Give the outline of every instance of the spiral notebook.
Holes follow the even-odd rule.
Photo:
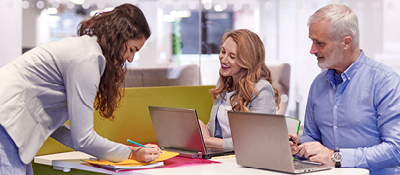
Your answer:
[[[148,163],[144,163],[136,161],[137,160],[127,159],[126,160],[119,162],[113,162],[102,160],[100,160],[95,158],[87,159],[82,160],[89,163],[91,163],[90,164],[117,171],[121,170],[138,169],[151,168],[160,167],[164,166],[164,165],[163,161],[169,159],[178,155],[178,153],[174,152],[163,151],[162,155],[161,153],[159,157],[159,158],[153,161]]]

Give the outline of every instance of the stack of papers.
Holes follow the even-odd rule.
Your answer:
[[[136,169],[151,168],[160,167],[164,166],[164,165],[163,161],[179,155],[179,153],[165,151],[163,150],[164,153],[161,153],[158,159],[154,161],[147,163],[142,163],[135,160],[129,159],[127,159],[121,162],[113,162],[102,160],[94,159],[96,160],[82,160],[93,165],[94,165],[109,169],[116,170],[114,171],[123,170]]]

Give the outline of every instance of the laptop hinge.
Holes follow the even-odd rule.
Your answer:
[[[205,157],[204,156],[202,152],[192,151],[179,149],[173,148],[168,148],[165,147],[161,148],[161,149],[173,152],[175,152],[179,153],[179,156],[191,158],[197,158],[201,159]]]

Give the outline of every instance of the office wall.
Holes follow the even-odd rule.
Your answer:
[[[330,3],[342,3],[351,7],[358,15],[360,27],[360,46],[365,52],[369,56],[392,67],[400,73],[400,31],[400,1],[396,0],[237,0],[233,1],[223,0],[213,0],[211,8],[205,8],[202,0],[137,0],[133,1],[125,0],[119,0],[118,3],[132,2],[143,10],[150,24],[153,34],[141,51],[139,60],[134,61],[131,66],[148,67],[153,67],[161,65],[176,65],[172,51],[172,35],[174,22],[166,22],[163,17],[177,10],[187,10],[200,12],[198,8],[215,13],[214,6],[225,4],[226,8],[221,13],[228,12],[233,14],[233,29],[247,28],[259,34],[265,45],[266,51],[266,63],[286,62],[291,64],[291,86],[289,100],[289,106],[287,115],[302,119],[304,116],[309,87],[316,75],[321,72],[314,55],[309,54],[311,44],[308,34],[307,20],[317,9]],[[9,27],[17,21],[21,21],[20,8],[16,8],[20,0],[0,0],[0,22],[6,26],[1,28],[1,52],[0,67],[6,60],[6,51],[19,55],[20,51],[20,45],[9,45],[19,41],[14,37],[21,37],[18,30],[22,27]],[[217,54],[182,54],[180,58],[181,64],[195,63],[200,65],[202,84],[215,84],[218,77],[219,62]],[[36,29],[36,33],[49,34],[49,27],[39,23],[29,24],[28,22],[33,20],[40,21],[37,16],[45,16],[46,8],[40,10],[30,7],[29,10],[37,10],[28,12],[24,8],[23,31],[23,47],[35,45],[39,39],[44,40],[42,36],[35,35],[34,25],[44,27],[41,29]],[[205,26],[200,19],[196,19],[200,26],[198,30],[190,30],[194,34],[198,35]],[[14,11],[7,11],[7,2],[13,2]],[[191,43],[204,46],[200,37],[198,41]],[[38,0],[27,0],[33,5]],[[237,4],[241,4],[239,10],[234,10]],[[7,56],[11,60],[17,56]],[[25,21],[25,12],[29,19]],[[27,41],[28,37],[37,37]],[[47,7],[52,7],[51,2]],[[90,6],[95,8],[96,4]]]
[[[32,0],[28,0],[27,2],[29,2],[30,8],[24,9],[23,8],[22,19],[22,47],[26,49],[32,48],[39,45],[50,42],[49,16],[48,12],[47,14],[47,9],[40,9],[36,7],[36,1]]]
[[[2,67],[16,58],[21,55],[22,50],[21,48],[22,42],[21,38],[22,28],[22,15],[21,0],[1,0],[0,3],[0,43],[0,67]]]

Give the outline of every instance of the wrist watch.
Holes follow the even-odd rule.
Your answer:
[[[335,163],[335,168],[340,168],[341,166],[341,162],[343,158],[343,157],[342,153],[338,150],[335,150],[331,158],[332,158],[332,159]]]

